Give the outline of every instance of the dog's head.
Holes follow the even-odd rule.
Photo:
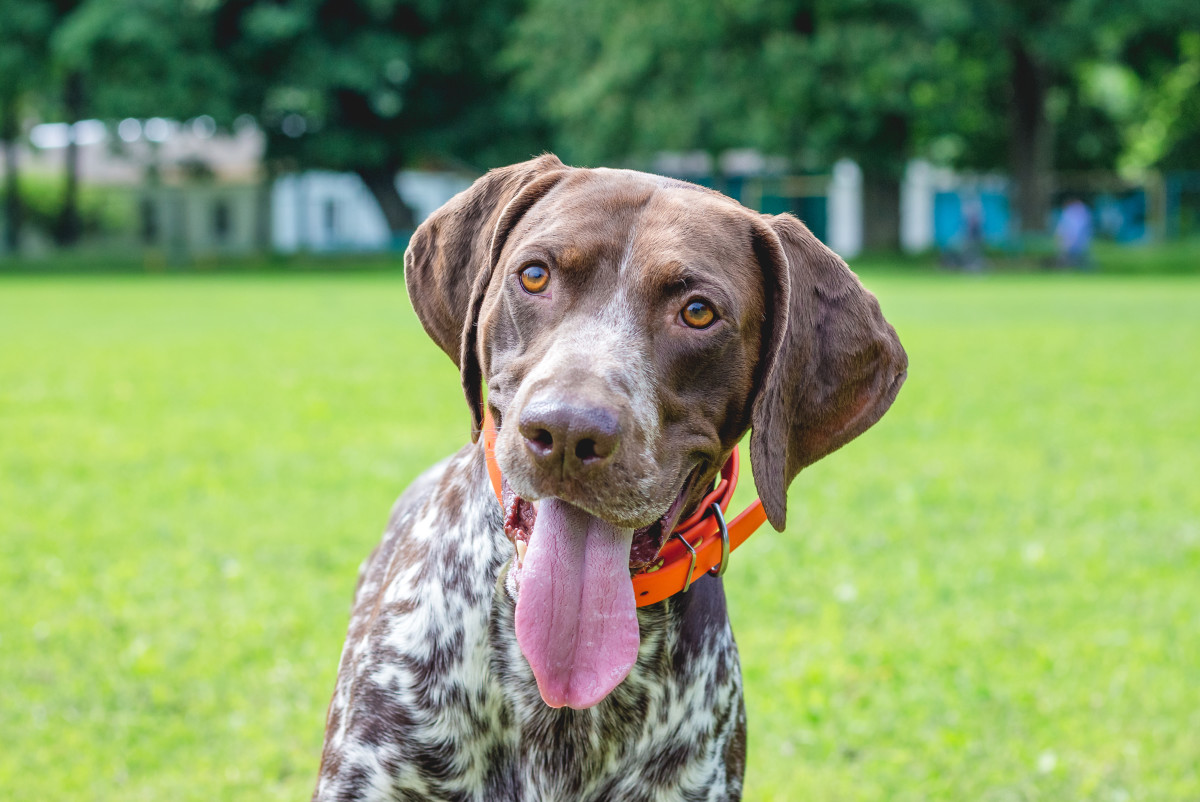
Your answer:
[[[569,168],[550,155],[489,173],[419,226],[406,254],[406,280],[412,302],[427,332],[459,367],[477,438],[482,421],[482,382],[499,432],[495,453],[507,483],[505,528],[516,550],[506,587],[517,600],[516,634],[548,705],[586,707],[596,704],[622,680],[636,659],[639,635],[630,574],[652,562],[675,523],[699,501],[748,428],[754,481],[772,526],[784,528],[787,487],[800,470],[862,433],[888,409],[906,376],[907,356],[875,300],[843,262],[791,215],[763,216],[700,186],[633,171]]]

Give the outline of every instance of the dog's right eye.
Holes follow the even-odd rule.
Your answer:
[[[522,287],[528,292],[532,294],[538,294],[544,291],[548,285],[549,281],[549,270],[543,265],[535,263],[526,266],[520,272],[519,277]]]
[[[680,317],[685,324],[691,328],[698,329],[708,328],[716,319],[716,315],[713,309],[705,302],[701,300],[692,300],[680,311]]]

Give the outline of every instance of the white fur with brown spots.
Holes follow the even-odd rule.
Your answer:
[[[643,637],[636,664],[625,681],[599,705],[586,710],[547,707],[513,634],[513,600],[500,586],[514,549],[502,530],[500,509],[486,477],[480,445],[472,445],[425,473],[398,501],[382,543],[362,567],[347,640],[328,717],[327,738],[315,800],[508,800],[534,802],[604,800],[721,800],[741,798],[745,719],[737,654],[717,579],[705,577],[688,593],[638,611]]]

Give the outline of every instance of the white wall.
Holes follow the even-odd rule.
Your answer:
[[[842,159],[835,163],[828,190],[827,209],[827,245],[846,260],[861,253],[863,242],[862,170],[856,163],[848,159]]]
[[[934,242],[934,170],[930,164],[923,160],[912,160],[907,166],[901,188],[900,225],[900,241],[902,250],[911,253],[922,252],[932,247]]]
[[[374,198],[356,174],[317,171],[279,177],[272,189],[272,244],[281,252],[350,250],[355,251],[384,250],[390,245],[391,236],[383,214]]]
[[[424,220],[454,196],[469,187],[474,181],[474,177],[451,173],[438,173],[419,171],[402,171],[397,178],[397,188],[405,202],[412,208],[418,223]]]
[[[277,180],[272,191],[272,243],[281,252],[311,251],[382,251],[392,247],[392,236],[376,200],[359,177],[352,173],[311,171],[285,176]],[[413,209],[416,220],[420,223],[456,194],[470,186],[474,178],[458,174],[405,171],[397,174],[397,188],[404,201]]]

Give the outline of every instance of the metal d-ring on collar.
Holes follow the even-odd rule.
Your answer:
[[[729,532],[722,512],[718,503],[714,502],[711,507],[715,519],[721,536],[722,550],[721,561],[717,564],[706,571],[710,576],[721,577],[724,573],[729,562],[730,548]],[[684,546],[690,554],[690,563],[686,574],[682,592],[687,592],[690,588],[693,574],[697,559],[697,553],[694,548],[685,537],[676,532],[672,536],[678,539]]]
[[[690,563],[685,578],[684,585],[682,591],[686,593],[690,588],[692,574],[694,570],[697,558],[697,553],[687,539],[677,532],[671,535],[678,539],[686,548],[690,554]]]
[[[721,509],[718,503],[714,502],[711,506],[714,516],[717,522],[721,538],[722,547],[721,558],[719,564],[708,569],[707,573],[711,576],[720,577],[725,573],[729,561],[730,551],[730,541],[728,529]]]

